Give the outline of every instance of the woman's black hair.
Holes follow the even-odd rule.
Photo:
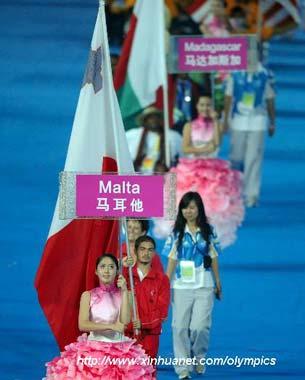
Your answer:
[[[181,210],[187,208],[191,201],[194,201],[198,209],[198,216],[196,221],[197,225],[200,229],[201,234],[206,242],[207,244],[207,248],[209,248],[210,238],[212,231],[211,227],[208,222],[207,216],[206,216],[203,202],[201,197],[198,192],[186,192],[180,201],[178,209],[178,214],[175,223],[173,231],[176,234],[178,234],[178,244],[177,248],[179,249],[182,243],[186,223],[186,219],[184,217]]]
[[[201,89],[203,90],[200,90],[198,95],[197,98],[197,103],[201,97],[206,97],[212,99],[212,95],[210,91],[205,90]]]
[[[114,256],[115,255],[109,253],[104,253],[106,254],[103,254],[97,258],[96,263],[96,269],[103,258],[104,259],[106,257],[110,258],[114,263],[118,271],[119,267],[118,259]]]

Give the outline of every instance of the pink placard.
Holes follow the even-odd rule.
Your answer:
[[[152,176],[122,175],[89,175],[76,175],[76,213],[77,217],[135,217],[140,218],[159,217],[163,217],[164,210],[163,199],[163,177],[159,175]]]
[[[248,61],[247,57],[248,45],[247,37],[210,38],[200,37],[179,37],[178,42],[178,68],[182,71],[223,71],[246,70]]]

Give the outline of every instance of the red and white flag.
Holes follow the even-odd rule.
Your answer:
[[[298,7],[297,0],[267,0],[260,3],[262,8],[263,20],[264,27],[272,28],[276,31],[282,29],[287,29],[295,26],[301,22],[300,13]]]
[[[193,0],[189,6],[187,6],[186,11],[191,17],[195,22],[200,23],[202,19],[206,17],[211,10],[213,0]]]
[[[59,220],[59,200],[58,198],[48,237],[35,281],[39,301],[57,341],[61,349],[76,339],[79,334],[77,323],[80,296],[83,291],[94,288],[97,284],[97,279],[94,273],[96,258],[105,252],[116,253],[118,240],[118,222],[106,220]],[[78,102],[71,135],[64,170],[70,172],[97,173],[103,171],[118,171],[122,173],[133,173],[133,165],[128,149],[122,119],[113,84],[103,1],[100,1],[101,5],[98,13],[87,66]]]
[[[273,30],[272,34],[276,34],[282,30],[286,30],[296,26],[301,22],[301,19],[297,0],[266,0],[262,1],[257,1],[256,4],[261,7],[261,11],[263,16],[263,27]],[[194,21],[199,23],[208,13],[212,11],[213,0],[193,0],[186,8],[186,12],[191,16]],[[232,3],[237,6],[242,5],[238,1]],[[244,9],[248,6],[244,5]]]

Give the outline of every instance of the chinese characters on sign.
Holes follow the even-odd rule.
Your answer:
[[[163,176],[142,176],[102,175],[76,175],[76,217],[162,217],[164,208],[163,205]]]
[[[184,71],[223,71],[246,70],[248,62],[247,54],[248,46],[248,42],[246,37],[213,38],[193,37],[180,37],[178,41],[178,57],[179,55],[178,66],[179,70]]]

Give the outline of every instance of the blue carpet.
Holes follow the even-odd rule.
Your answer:
[[[2,1],[0,3],[0,62],[2,82],[0,97],[0,157],[2,212],[0,269],[1,309],[0,317],[1,335],[0,380],[40,380],[44,374],[44,364],[59,352],[37,301],[33,281],[47,235],[58,191],[58,173],[63,168],[75,109],[96,15],[96,1]],[[235,245],[226,250],[220,259],[225,299],[215,305],[209,356],[273,357],[277,359],[277,366],[256,367],[210,366],[205,378],[218,379],[282,379],[305,378],[304,358],[305,354],[305,259],[304,255],[305,209],[305,62],[304,58],[305,38],[300,32],[295,38],[274,40],[271,45],[272,66],[276,74],[278,85],[278,130],[275,138],[267,139],[261,204],[259,208],[249,210]],[[161,338],[160,355],[173,357],[169,316]],[[158,379],[176,379],[171,367],[161,366]],[[226,137],[222,153],[223,157],[227,155],[228,142]],[[162,241],[157,243],[161,250]]]

